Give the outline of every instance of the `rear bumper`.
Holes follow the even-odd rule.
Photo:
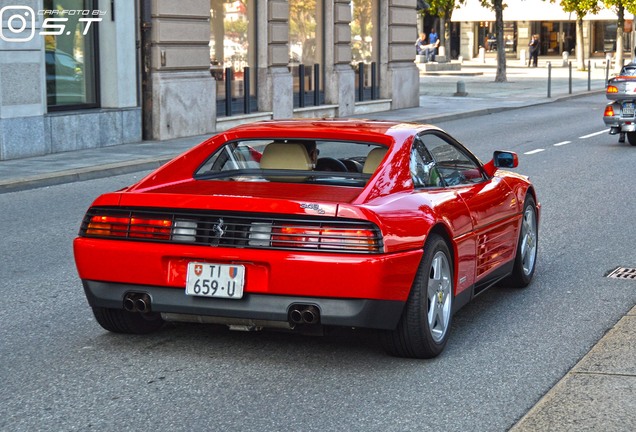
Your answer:
[[[116,309],[123,309],[124,296],[129,292],[148,294],[151,300],[150,309],[154,312],[169,314],[180,314],[231,319],[237,319],[272,322],[288,322],[290,307],[295,304],[312,305],[317,307],[320,312],[320,324],[328,326],[354,327],[391,330],[396,327],[401,316],[404,305],[404,301],[309,297],[257,294],[246,293],[241,300],[213,299],[186,295],[183,289],[82,280],[89,306]]]

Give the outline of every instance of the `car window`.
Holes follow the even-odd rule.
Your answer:
[[[380,164],[386,153],[387,148],[373,143],[361,142],[294,139],[269,139],[267,140],[245,140],[228,142],[217,149],[194,174],[195,179],[210,180],[291,182],[317,183],[350,186],[364,186]]]
[[[451,186],[478,183],[486,179],[486,178],[479,164],[467,153],[459,146],[453,142],[435,134],[430,133],[419,135],[417,141],[420,141],[430,155],[434,163],[429,170],[429,177],[427,185],[440,185]],[[433,166],[435,168],[434,175],[437,177],[431,178],[430,171]]]
[[[636,68],[635,66],[631,66],[627,67],[627,66],[622,68],[620,75],[623,76],[636,76]]]
[[[410,159],[410,172],[415,188],[426,187],[438,187],[443,185],[441,178],[435,166],[435,163],[432,157],[420,139],[416,136],[412,147]]]

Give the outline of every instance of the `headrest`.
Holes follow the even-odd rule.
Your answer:
[[[312,170],[312,165],[311,160],[305,146],[301,143],[292,143],[272,142],[265,147],[260,162],[261,169],[276,169],[299,170]]]
[[[375,171],[386,154],[388,149],[384,147],[376,147],[369,152],[365,161],[362,172],[368,174],[375,172]]]

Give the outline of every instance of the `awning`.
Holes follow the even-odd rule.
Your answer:
[[[576,21],[576,13],[567,13],[563,11],[560,5],[541,0],[525,0],[521,2],[508,2],[508,6],[503,11],[503,21]],[[491,22],[495,22],[495,11],[482,7],[479,0],[466,0],[466,3],[453,11],[452,18],[452,22],[480,22],[484,21]],[[612,10],[603,8],[597,15],[589,14],[583,20],[600,20],[617,21],[617,16]],[[626,13],[625,19],[633,19],[633,15]]]

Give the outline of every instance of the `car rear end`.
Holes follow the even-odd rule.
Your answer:
[[[118,311],[165,320],[222,323],[234,328],[251,329],[269,327],[292,328],[321,325],[392,329],[397,324],[422,254],[421,250],[390,250],[385,244],[381,219],[368,207],[355,204],[361,194],[369,194],[368,173],[319,173],[311,182],[297,171],[276,169],[267,179],[249,163],[236,161],[241,158],[260,158],[262,154],[249,145],[235,149],[219,169],[218,159],[205,160],[202,177],[165,180],[173,175],[159,173],[124,191],[104,195],[96,200],[85,215],[74,248],[76,263],[89,304],[97,311]],[[228,174],[228,161],[240,167]]]

